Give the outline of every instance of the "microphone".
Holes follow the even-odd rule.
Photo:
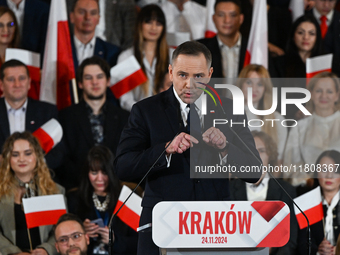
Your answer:
[[[310,255],[311,253],[311,233],[310,226],[308,218],[302,210],[296,203],[294,200],[284,188],[278,181],[276,177],[274,176],[269,172],[268,173],[269,175],[276,183],[284,192],[293,203],[295,205],[305,218],[307,222],[307,243],[308,253],[306,254]],[[246,144],[234,130],[230,127],[229,123],[228,121],[227,125],[229,129],[237,138],[250,153],[261,165],[262,167],[262,163],[261,161]],[[219,105],[221,109],[224,116],[226,116],[226,113],[223,108],[220,102]]]
[[[113,255],[114,254],[113,251],[113,225],[112,227],[114,217],[119,213],[122,208],[126,203],[132,195],[137,189],[149,174],[151,170],[152,170],[159,160],[164,154],[167,149],[175,138],[180,134],[181,130],[181,127],[180,129],[173,138],[164,149],[152,165],[145,174],[140,181],[125,200],[121,206],[119,208],[116,213],[113,214],[110,219],[109,226],[109,245],[108,243],[109,249],[109,255]]]

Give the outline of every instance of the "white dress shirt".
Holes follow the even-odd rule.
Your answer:
[[[95,47],[96,37],[94,36],[89,43],[85,44],[83,44],[74,34],[74,42],[76,50],[78,62],[78,65],[80,65],[84,59],[91,57],[94,55],[94,51]]]
[[[326,16],[327,20],[326,21],[327,26],[329,26],[331,24],[334,12],[334,10],[331,10]],[[320,17],[323,16],[317,11],[315,7],[313,9],[313,14],[316,19],[317,20],[320,25],[321,23]]]
[[[26,112],[27,108],[27,99],[25,102],[21,107],[17,109],[13,109],[8,103],[5,98],[5,106],[6,104],[8,118],[10,130],[10,134],[12,134],[15,132],[21,132],[25,131]]]

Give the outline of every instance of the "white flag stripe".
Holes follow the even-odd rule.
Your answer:
[[[40,127],[47,133],[48,133],[53,140],[54,141],[54,145],[58,144],[60,142],[63,135],[63,131],[61,126],[59,122],[55,119],[53,118],[50,120],[42,126]]]
[[[292,18],[293,22],[299,17],[303,15],[304,13],[304,1],[300,0],[290,0],[289,9],[290,10],[292,14]]]
[[[7,50],[6,48],[6,56],[5,61],[7,61],[13,59],[19,60],[25,64],[26,65],[35,67],[40,68],[40,55],[41,54],[30,51],[21,49],[8,48]]]
[[[178,32],[174,33],[167,33],[167,42],[170,47],[176,47],[181,44],[187,41],[190,41],[190,33],[186,32]]]
[[[324,55],[311,58],[307,58],[306,63],[306,69],[307,73],[312,73],[323,70],[331,69],[332,65],[333,54],[328,54]]]
[[[66,209],[65,203],[64,196],[60,194],[56,194],[58,195],[52,195],[40,196],[29,198],[23,199],[23,205],[25,214],[44,211],[61,210]]]
[[[314,207],[320,204],[321,201],[322,203],[320,187],[319,185],[318,187],[314,189],[309,192],[302,195],[294,199],[295,203],[300,207],[302,211],[305,211]],[[296,207],[294,204],[294,210],[296,215],[300,213],[301,213]]]
[[[125,206],[129,207],[129,208],[137,214],[140,215],[142,210],[141,204],[142,200],[142,198],[137,195],[134,192],[132,195],[126,203]],[[131,189],[124,185],[123,185],[119,198],[120,201],[123,202],[125,201],[132,191]]]
[[[136,56],[130,56],[122,62],[118,64],[111,68],[110,72],[111,76],[111,85],[113,85],[127,77],[139,70],[141,68],[138,62],[135,57]]]

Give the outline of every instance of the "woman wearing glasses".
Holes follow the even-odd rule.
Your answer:
[[[29,132],[22,132],[24,133],[15,132],[5,142],[2,153],[2,162],[0,168],[0,254],[21,254],[48,255],[57,254],[54,243],[54,239],[52,235],[52,225],[38,227],[29,229],[29,235],[28,232],[25,216],[22,205],[22,199],[39,196],[64,193],[64,189],[60,186],[53,182],[48,168],[45,162],[43,151],[39,144],[38,140]]]

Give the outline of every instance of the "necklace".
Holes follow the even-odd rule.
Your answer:
[[[24,183],[26,182],[21,181],[17,176],[14,177],[17,179],[19,186],[25,188],[25,193],[23,197],[23,198],[27,198],[34,197],[35,195],[35,188],[36,190],[34,178],[30,180],[31,181]]]
[[[97,195],[93,192],[93,195],[92,196],[95,207],[97,210],[103,212],[107,210],[110,199],[110,194],[106,195],[105,201],[102,204],[99,200]]]

